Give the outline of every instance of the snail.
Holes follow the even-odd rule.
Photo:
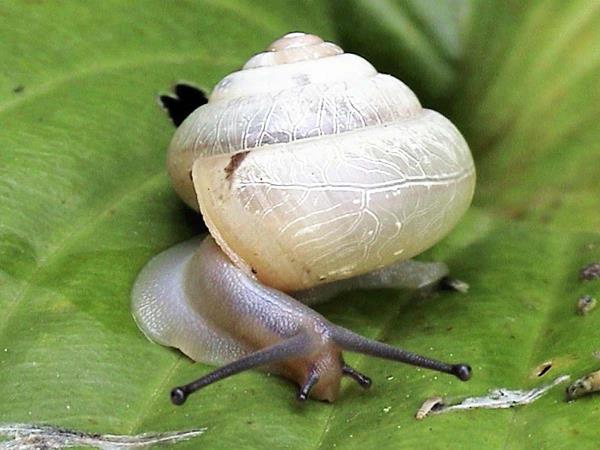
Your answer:
[[[190,393],[247,369],[260,367],[298,383],[298,399],[336,400],[343,375],[367,388],[372,380],[344,363],[342,351],[356,352],[448,373],[466,381],[472,372],[468,365],[443,363],[362,336],[332,323],[309,307],[347,290],[389,287],[419,288],[438,283],[449,274],[445,264],[413,261],[409,259],[434,245],[452,229],[471,203],[476,175],[469,147],[459,131],[441,114],[422,108],[415,94],[397,78],[378,73],[368,61],[316,36],[295,31],[275,41],[264,52],[251,57],[242,69],[226,76],[214,88],[207,101],[200,90],[179,84],[175,96],[164,96],[161,101],[178,127],[168,149],[167,166],[175,192],[191,207],[201,212],[210,234],[179,244],[153,258],[141,271],[132,290],[132,312],[139,327],[151,341],[177,348],[193,360],[221,366],[191,383],[171,390],[171,402],[182,405]]]

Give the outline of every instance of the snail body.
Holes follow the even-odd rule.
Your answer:
[[[195,360],[226,365],[194,383],[173,391],[173,401],[181,404],[189,392],[249,367],[262,366],[296,381],[301,387],[299,396],[335,400],[342,374],[352,377],[365,386],[367,378],[345,365],[340,352],[344,349],[417,364],[468,378],[467,366],[443,364],[361,337],[332,324],[305,305],[352,287],[415,287],[436,282],[448,273],[443,265],[416,263],[408,259],[432,246],[450,231],[471,203],[475,174],[469,147],[457,129],[440,114],[422,108],[416,96],[399,79],[378,73],[367,61],[313,35],[291,33],[274,42],[266,51],[251,58],[242,69],[229,75],[216,85],[207,104],[196,109],[180,124],[169,147],[167,164],[174,188],[187,204],[201,211],[211,236],[175,247],[156,257],[141,273],[133,289],[133,313],[140,327],[151,340],[179,348]]]

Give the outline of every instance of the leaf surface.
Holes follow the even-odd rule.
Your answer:
[[[14,2],[0,5],[0,292],[0,423],[45,423],[97,433],[134,434],[208,427],[201,437],[178,444],[178,448],[460,448],[594,447],[600,410],[594,397],[567,404],[559,387],[533,405],[514,410],[457,412],[416,422],[413,415],[427,396],[474,396],[496,387],[529,388],[564,373],[576,377],[599,366],[592,354],[600,349],[600,312],[582,318],[573,312],[578,295],[600,296],[600,281],[581,283],[576,276],[583,265],[600,259],[600,70],[600,9],[594,1],[558,2],[377,1],[285,2],[276,1],[114,2]],[[312,402],[299,406],[293,401],[294,386],[283,380],[252,371],[210,387],[179,408],[170,405],[168,389],[209,370],[174,351],[149,343],[138,330],[129,313],[129,292],[138,271],[152,255],[194,234],[199,221],[171,192],[163,162],[172,129],[153,99],[177,80],[190,80],[207,90],[273,39],[290,30],[310,30],[368,57],[382,71],[396,74],[416,90],[425,105],[442,109],[464,133],[476,157],[479,178],[475,206],[449,237],[422,257],[447,261],[454,275],[472,285],[468,295],[444,293],[425,299],[397,291],[353,292],[319,308],[330,320],[372,337],[442,359],[469,361],[474,367],[474,378],[466,384],[434,373],[350,354],[347,361],[374,378],[374,387],[365,393],[348,382],[335,405]],[[551,359],[553,368],[539,378],[534,368]]]

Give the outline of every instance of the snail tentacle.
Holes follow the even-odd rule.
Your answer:
[[[344,364],[342,368],[342,374],[352,379],[358,383],[362,388],[366,389],[370,387],[372,383],[371,378],[357,371],[353,368],[345,364]]]
[[[313,387],[316,385],[319,380],[319,375],[315,369],[309,371],[308,377],[306,381],[301,386],[298,392],[297,396],[297,400],[302,401],[307,400]]]
[[[337,326],[333,326],[331,330],[332,334],[332,340],[344,350],[363,354],[385,359],[406,363],[412,365],[421,367],[436,371],[454,375],[462,381],[467,381],[471,375],[471,367],[465,364],[451,364],[432,359],[377,341],[359,335],[345,328]]]
[[[189,395],[209,385],[244,371],[261,366],[266,365],[290,358],[291,356],[298,357],[308,353],[311,349],[311,341],[309,335],[304,332],[299,332],[298,334],[271,346],[255,352],[221,367],[203,376],[192,382],[182,386],[175,387],[171,392],[171,399],[174,404],[179,405],[183,404]],[[307,395],[310,390],[317,380],[316,378],[307,389]]]

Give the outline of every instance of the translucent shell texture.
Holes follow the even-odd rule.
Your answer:
[[[215,86],[208,103],[191,114],[178,129],[169,148],[168,167],[175,189],[187,203],[201,211],[213,237],[234,263],[267,285],[287,292],[361,274],[421,253],[445,236],[470,206],[476,179],[473,162],[467,143],[451,122],[436,112],[422,108],[414,93],[398,79],[378,73],[367,61],[313,35],[291,33],[274,42],[266,51],[251,58],[242,69],[227,76]]]

